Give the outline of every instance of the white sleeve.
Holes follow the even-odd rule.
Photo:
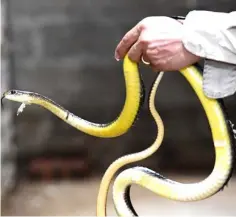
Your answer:
[[[183,38],[183,43],[186,49],[190,51],[190,52],[203,58],[229,63],[236,64],[236,11],[228,13],[215,12],[207,11],[196,11],[196,10],[188,13],[183,24],[184,29]]]

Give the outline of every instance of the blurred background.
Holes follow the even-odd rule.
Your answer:
[[[90,0],[83,1],[75,0],[2,0],[2,45],[1,92],[12,88],[37,92],[49,97],[78,116],[97,123],[105,123],[115,119],[124,104],[125,90],[122,63],[114,60],[114,50],[121,37],[140,20],[148,16],[163,15],[185,15],[191,10],[209,10],[225,12],[236,10],[236,0],[157,0],[153,1],[135,0],[126,1]],[[26,108],[21,116],[15,116],[19,104],[5,101],[5,108],[1,114],[2,174],[2,215],[95,215],[97,195],[100,181],[105,171],[114,160],[126,154],[143,150],[153,143],[156,135],[156,126],[149,112],[146,100],[139,119],[134,126],[125,135],[112,139],[95,138],[76,130],[46,110],[33,105]],[[212,170],[214,163],[214,150],[211,134],[205,114],[197,98],[186,80],[177,72],[165,74],[157,93],[156,105],[165,125],[165,137],[162,146],[154,155],[143,161],[135,164],[147,167],[177,181],[194,182],[205,178]],[[136,186],[131,190],[134,206],[141,215],[184,215],[188,216],[201,215],[236,215],[234,204],[236,188],[236,180],[234,175],[227,188],[208,200],[187,204],[169,201]],[[236,95],[224,99],[231,121],[236,124]],[[140,65],[140,70],[148,93],[155,75],[148,67]],[[109,215],[115,215],[110,191],[108,209]]]

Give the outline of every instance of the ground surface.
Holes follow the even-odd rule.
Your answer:
[[[69,182],[51,183],[23,184],[15,194],[9,199],[8,204],[2,207],[3,215],[22,215],[26,216],[30,215],[37,216],[53,215],[80,216],[84,215],[87,216],[95,215],[96,204],[96,200],[99,184],[99,179],[90,179],[92,180]],[[166,216],[167,215],[196,216],[217,216],[236,216],[236,178],[232,178],[227,188],[213,197],[204,201],[189,203],[181,203],[165,199],[137,186],[132,187],[131,191],[132,195],[132,200],[135,208],[140,215]],[[193,178],[170,176],[178,181],[188,182],[199,181],[202,177],[197,177]],[[109,197],[108,208],[108,215],[115,215],[115,214],[110,193]]]

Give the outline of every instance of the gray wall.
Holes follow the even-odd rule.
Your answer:
[[[2,196],[5,196],[7,192],[8,192],[13,188],[16,169],[15,162],[16,164],[16,149],[14,141],[14,137],[15,133],[13,119],[13,113],[12,106],[7,102],[4,107],[5,109],[1,111],[1,184]],[[4,90],[9,89],[11,83],[10,62],[10,46],[10,42],[8,24],[8,19],[6,7],[6,1],[2,1],[1,14],[1,45],[2,50],[1,61],[1,94]]]
[[[183,1],[163,0],[149,1],[133,0],[127,1],[123,0],[115,1],[102,0],[98,1],[60,0],[11,0],[11,14],[14,36],[14,88],[38,92],[51,98],[79,116],[92,121],[103,123],[114,119],[119,112],[124,102],[125,92],[121,62],[116,62],[113,57],[115,46],[126,31],[146,16],[161,15],[186,15],[189,10],[196,9],[205,9],[223,11],[229,11],[236,8],[236,0],[220,1],[187,0]],[[186,168],[212,168],[214,157],[214,151],[210,132],[204,112],[189,85],[179,73],[166,73],[157,94],[156,105],[164,121],[166,133],[164,142],[159,151],[147,160],[140,164],[152,167],[163,166]],[[17,117],[17,144],[21,155],[46,151],[56,151],[84,150],[88,151],[91,162],[103,171],[116,158],[126,153],[142,150],[153,142],[156,132],[156,127],[149,113],[146,103],[139,120],[136,124],[127,134],[115,139],[98,139],[77,131],[44,109],[34,106],[27,107],[23,114]],[[141,71],[148,91],[155,74],[149,69],[141,66]],[[225,99],[232,119],[236,123],[235,111],[236,107],[236,96]],[[14,104],[16,111],[18,105]]]

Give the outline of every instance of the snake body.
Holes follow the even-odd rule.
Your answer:
[[[201,200],[211,196],[216,193],[225,186],[232,173],[235,152],[231,135],[232,131],[227,122],[227,118],[224,114],[224,110],[217,100],[207,98],[204,94],[202,88],[202,76],[196,67],[191,66],[179,71],[187,80],[197,95],[206,113],[211,129],[216,155],[214,168],[211,174],[204,180],[200,182],[191,184],[183,184],[170,180],[151,170],[143,167],[136,167],[125,170],[119,174],[114,183],[113,190],[113,199],[117,213],[122,216],[132,216],[137,214],[132,206],[129,195],[130,185],[136,184],[148,189],[163,197],[179,201],[192,201]],[[4,93],[2,97],[25,104],[37,104],[47,109],[67,123],[79,130],[93,136],[105,138],[118,136],[124,134],[133,124],[138,114],[141,105],[143,101],[143,92],[142,83],[137,64],[129,60],[126,55],[123,66],[126,85],[126,98],[124,106],[118,118],[109,124],[96,124],[83,119],[73,114],[50,99],[37,93],[17,90],[11,90]],[[161,144],[164,134],[164,127],[161,119],[158,113],[155,109],[154,103],[155,93],[162,76],[164,72],[160,72],[154,83],[149,100],[149,108],[158,128],[158,133],[155,141],[152,146],[141,152],[122,157],[115,161],[107,170],[102,180],[98,195],[97,208],[97,216],[106,216],[106,202],[108,189],[112,178],[121,167],[127,164],[141,160],[149,156],[156,151]]]
[[[232,131],[222,107],[221,103],[215,100],[209,99],[205,97],[202,91],[202,77],[197,68],[193,66],[181,70],[182,75],[189,81],[202,104],[210,124],[214,142],[216,158],[214,168],[211,174],[204,180],[200,182],[191,184],[182,184],[169,179],[145,167],[135,167],[127,169],[120,173],[114,181],[113,192],[113,199],[116,211],[119,216],[138,216],[132,205],[130,197],[130,188],[132,184],[137,184],[159,195],[173,200],[182,201],[193,201],[206,199],[221,190],[227,183],[232,173],[234,163],[235,149],[233,142]],[[156,123],[158,130],[156,139],[152,145],[145,150],[138,153],[123,156],[112,163],[107,170],[104,175],[101,183],[97,200],[97,216],[106,216],[106,205],[107,195],[111,181],[115,174],[122,166],[142,160],[153,154],[160,146],[163,140],[164,134],[164,127],[163,122],[155,107],[155,94],[160,81],[164,72],[160,72],[151,89],[151,92],[149,98],[149,109]]]
[[[221,102],[217,100],[206,98],[202,90],[202,77],[196,67],[192,66],[181,70],[182,75],[187,79],[197,95],[206,113],[211,129],[215,151],[215,162],[214,167],[210,175],[205,179],[197,183],[185,184],[173,181],[147,168],[138,166],[124,170],[118,175],[114,182],[113,191],[113,198],[116,211],[119,216],[138,216],[132,205],[130,198],[130,188],[132,184],[135,184],[143,187],[161,196],[172,200],[188,202],[202,200],[210,197],[223,189],[231,177],[235,160],[235,147],[233,139],[233,131],[225,113]],[[149,106],[151,113],[155,120],[158,127],[158,135],[156,140],[150,148],[146,150],[148,152],[151,148],[153,153],[159,147],[162,140],[164,129],[162,122],[154,106],[154,93],[151,91]],[[128,155],[127,158],[123,157],[126,164],[130,162]],[[157,88],[155,83],[154,83],[153,89]],[[148,153],[147,157],[152,153]],[[103,214],[99,216],[104,216],[104,211]]]
[[[83,132],[92,136],[98,137],[107,138],[117,137],[125,133],[129,130],[136,120],[138,116],[139,112],[144,100],[144,93],[143,82],[140,75],[137,64],[129,61],[128,57],[125,57],[124,62],[124,66],[123,71],[125,82],[126,92],[126,96],[124,105],[122,110],[116,119],[109,123],[102,124],[98,123],[91,122],[80,117],[70,112],[54,101],[49,98],[38,93],[26,91],[15,90],[11,90],[4,93],[2,98],[7,98],[10,100],[21,102],[27,104],[35,104],[43,107],[51,112],[68,124]]]
[[[151,155],[158,149],[162,142],[164,135],[164,128],[162,120],[158,113],[156,112],[154,103],[156,90],[163,76],[164,72],[160,72],[155,81],[152,88],[151,87],[151,91],[149,99],[149,104],[150,110],[154,119],[158,126],[158,131],[156,139],[154,143],[148,148],[138,153],[136,153],[124,156],[118,159],[112,163],[106,171],[103,177],[101,182],[97,200],[97,216],[105,216],[107,215],[106,210],[107,194],[108,194],[109,187],[113,177],[118,170],[122,167],[128,164],[136,162],[144,159]],[[114,201],[116,201],[116,194],[114,194]],[[127,202],[127,198],[125,198],[126,203]],[[117,202],[120,203],[120,201]]]

